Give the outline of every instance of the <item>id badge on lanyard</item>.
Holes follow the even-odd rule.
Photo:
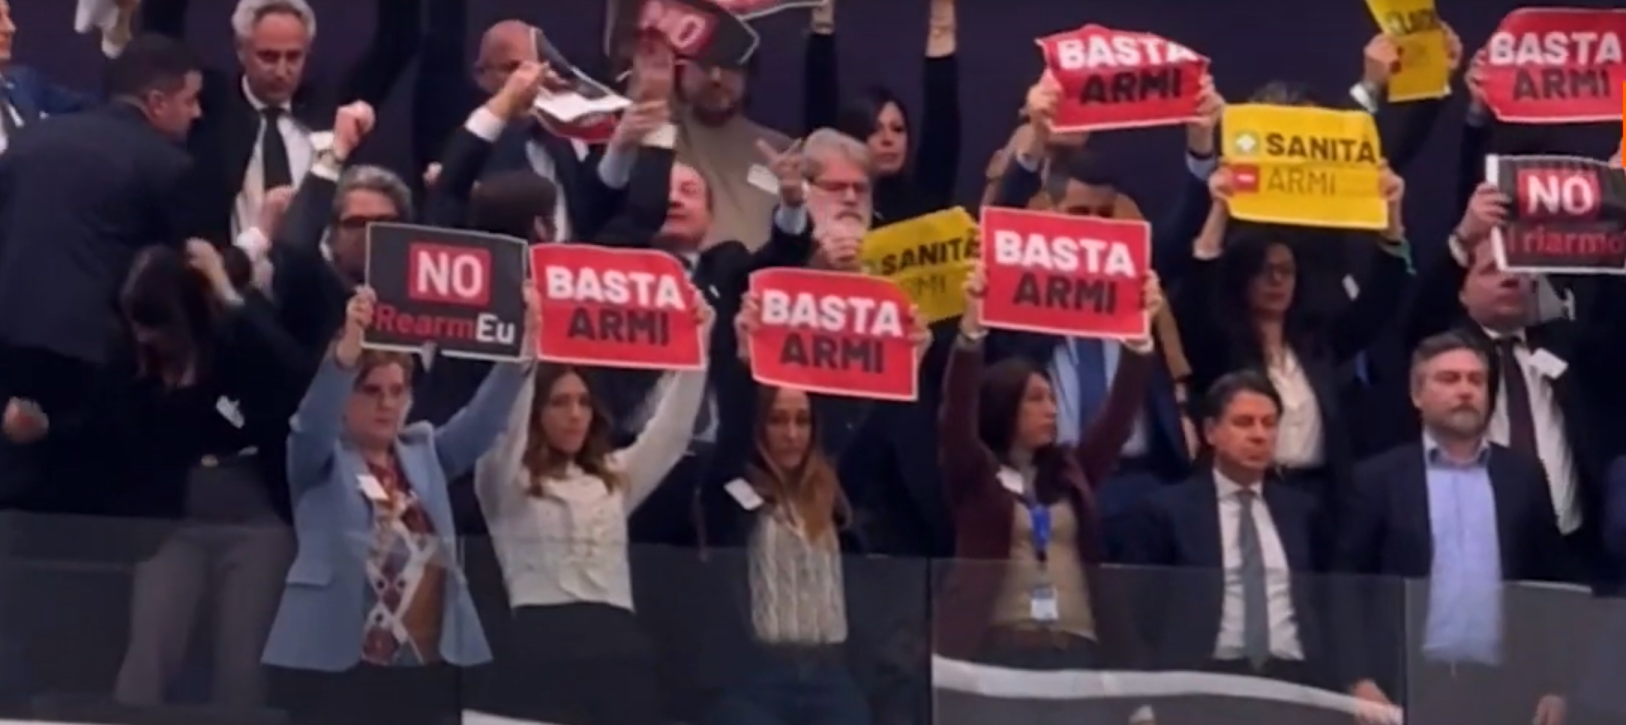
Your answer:
[[[1059,618],[1059,608],[1056,590],[1052,583],[1047,570],[1048,548],[1052,534],[1052,520],[1050,510],[1036,500],[1030,499],[1025,502],[1030,518],[1033,547],[1038,566],[1038,579],[1033,586],[1030,597],[1030,615],[1035,622],[1046,624],[1056,622]]]

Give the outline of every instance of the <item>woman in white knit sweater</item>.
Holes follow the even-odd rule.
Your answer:
[[[524,718],[568,725],[652,725],[660,720],[653,645],[633,615],[628,556],[627,518],[650,496],[685,453],[706,389],[706,369],[668,373],[658,385],[659,397],[649,422],[631,446],[611,450],[612,423],[602,411],[580,369],[544,363],[519,395],[506,433],[476,469],[476,491],[494,542],[513,613],[507,647],[496,658],[507,706]],[[710,334],[711,312],[699,294],[699,321],[703,340]]]

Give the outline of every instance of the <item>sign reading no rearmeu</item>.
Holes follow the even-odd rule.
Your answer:
[[[377,223],[367,227],[366,280],[378,296],[374,319],[363,340],[368,348],[416,352],[430,345],[446,356],[493,360],[513,360],[522,356],[525,308],[526,240],[463,230],[402,224]]]

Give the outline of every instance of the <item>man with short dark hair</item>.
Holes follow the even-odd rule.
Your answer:
[[[33,401],[53,422],[77,419],[84,413],[121,323],[113,301],[139,248],[155,244],[179,246],[186,237],[177,213],[184,201],[182,183],[191,163],[178,144],[199,114],[198,95],[202,81],[197,60],[185,47],[158,36],[144,36],[131,43],[126,53],[106,67],[105,89],[112,103],[97,111],[61,117],[19,136],[0,160],[0,308],[8,311],[0,317],[0,399]],[[54,469],[76,463],[59,445],[32,447],[0,444],[0,507],[37,494],[49,494],[54,504],[71,505],[70,485]]]
[[[1327,649],[1322,640],[1314,574],[1323,548],[1318,537],[1323,523],[1315,498],[1271,478],[1281,400],[1267,377],[1246,370],[1218,378],[1205,397],[1202,433],[1213,462],[1182,483],[1161,488],[1145,497],[1125,531],[1124,559],[1130,564],[1176,570],[1146,573],[1143,604],[1155,626],[1155,662],[1160,669],[1207,671],[1265,677],[1303,684],[1325,683]],[[1238,699],[1203,700],[1202,707],[1271,707]],[[1235,717],[1236,721],[1263,719],[1268,713],[1255,712],[1259,717]],[[1218,567],[1219,577],[1200,573]]]

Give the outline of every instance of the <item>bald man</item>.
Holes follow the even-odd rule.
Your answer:
[[[481,36],[471,75],[465,53],[467,0],[433,0],[430,4],[415,90],[414,125],[416,164],[423,169],[439,161],[447,141],[473,110],[490,97],[522,62],[538,60],[533,34],[538,30],[522,20],[506,19],[493,24]],[[560,197],[554,226],[559,240],[591,240],[621,205],[628,182],[608,183],[598,172],[599,149],[550,133],[535,118],[524,118],[500,127],[482,127],[477,134],[490,143],[483,154],[481,179],[501,173],[527,169],[556,183]],[[579,68],[587,66],[582,59],[572,59]],[[562,76],[568,70],[555,68]]]
[[[537,54],[533,38],[533,27],[520,20],[502,20],[491,26],[482,36],[475,67],[475,82],[488,96],[496,93],[514,70],[523,62],[537,60]]]

